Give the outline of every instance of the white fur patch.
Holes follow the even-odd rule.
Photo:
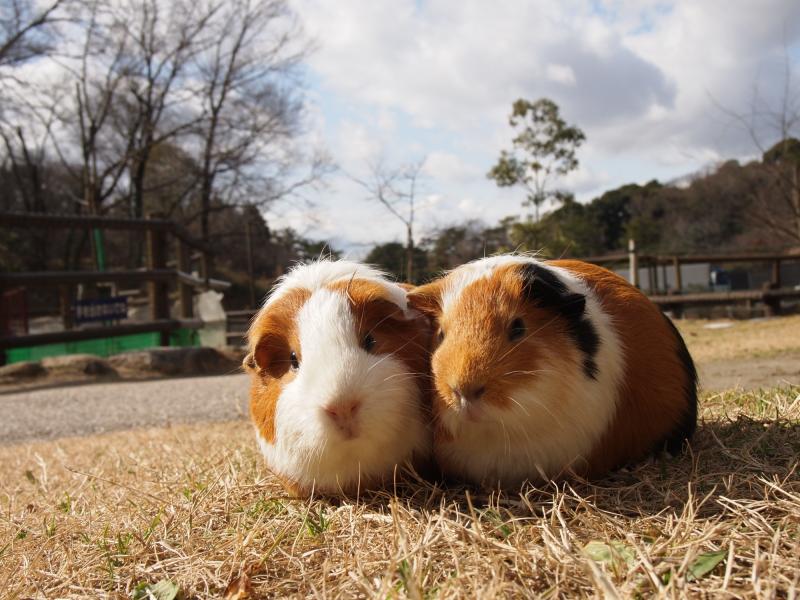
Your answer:
[[[374,355],[361,348],[355,320],[345,294],[320,287],[327,277],[313,270],[312,274],[290,273],[285,282],[304,287],[317,286],[296,317],[300,341],[302,360],[296,378],[284,388],[277,402],[275,417],[275,444],[270,444],[259,435],[259,445],[271,469],[308,489],[330,492],[356,488],[359,483],[392,473],[393,467],[411,458],[413,453],[427,454],[430,449],[430,433],[422,410],[417,381],[405,363],[391,355]],[[358,415],[358,436],[346,440],[323,409],[336,401],[344,402],[357,398],[361,403]],[[340,270],[336,280],[352,276],[352,265]]]
[[[497,267],[515,264],[524,264],[530,262],[540,262],[528,257],[516,255],[500,255],[476,260],[459,267],[449,273],[445,282],[442,297],[442,306],[443,312],[447,312],[455,303],[463,290],[473,283],[481,279],[490,277]]]
[[[554,355],[547,358],[547,364],[538,366],[541,371],[533,382],[512,392],[510,409],[481,404],[482,416],[476,422],[452,411],[440,417],[444,425],[454,434],[454,441],[437,443],[435,453],[445,469],[477,482],[493,483],[499,481],[506,485],[518,484],[527,479],[536,479],[554,476],[589,453],[610,424],[615,413],[625,366],[624,350],[609,315],[604,311],[598,298],[580,278],[564,268],[549,266],[533,258],[517,256],[502,256],[481,260],[454,271],[454,283],[447,288],[451,296],[443,302],[445,311],[452,306],[460,293],[476,280],[489,276],[495,268],[511,264],[537,263],[556,274],[570,291],[582,294],[586,297],[585,317],[593,323],[600,341],[595,360],[597,367],[596,381],[583,372],[582,361]],[[557,397],[559,403],[557,407],[552,404]]]
[[[313,292],[335,282],[355,278],[363,279],[377,283],[384,287],[390,300],[403,310],[407,310],[406,292],[400,287],[387,279],[387,275],[374,267],[350,261],[342,260],[333,261],[327,260],[320,260],[314,262],[297,265],[278,280],[264,305],[265,309],[292,289],[302,288]]]

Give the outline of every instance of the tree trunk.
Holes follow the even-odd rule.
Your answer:
[[[211,199],[215,174],[212,169],[212,154],[215,142],[216,134],[216,129],[218,116],[216,111],[212,111],[211,119],[205,141],[201,190],[200,194],[201,208],[201,236],[204,243],[208,244],[210,236],[209,218]]]
[[[412,228],[409,224],[407,227],[407,236],[406,259],[406,277],[407,283],[413,284],[413,265],[414,245]]]
[[[797,241],[800,241],[800,165],[796,161],[792,168],[792,185],[791,196],[794,215]]]
[[[208,244],[210,235],[209,224],[210,203],[211,191],[211,179],[210,175],[206,175],[203,179],[201,190],[201,237],[204,243]]]

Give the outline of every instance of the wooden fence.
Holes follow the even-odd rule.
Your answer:
[[[211,251],[205,244],[195,239],[181,226],[170,220],[158,218],[136,219],[21,213],[0,213],[0,228],[69,229],[89,229],[135,231],[144,231],[146,242],[146,268],[133,270],[34,272],[0,273],[0,290],[36,287],[58,287],[64,331],[49,333],[8,336],[0,337],[0,356],[6,348],[17,348],[42,344],[94,339],[137,333],[158,332],[162,343],[167,344],[169,333],[179,328],[199,328],[200,322],[194,319],[193,296],[195,288],[222,290],[229,288],[230,283],[210,278]],[[146,283],[150,317],[148,321],[79,329],[75,329],[72,314],[72,305],[77,285],[100,283]],[[179,312],[178,319],[171,318],[169,292],[171,283],[177,289]],[[174,268],[168,268],[168,259],[170,240],[173,248]],[[192,275],[192,260],[197,260],[199,276]]]
[[[756,302],[763,303],[767,314],[773,315],[781,313],[781,300],[800,299],[800,289],[782,287],[781,274],[781,265],[786,262],[800,262],[800,254],[780,252],[715,254],[679,255],[637,254],[634,242],[630,239],[628,252],[582,258],[581,260],[609,267],[627,263],[631,283],[640,288],[639,273],[641,268],[647,269],[649,296],[651,300],[666,310],[670,310],[680,317],[684,308],[689,306],[710,305],[724,305],[742,303],[750,305]],[[705,264],[724,265],[738,263],[764,263],[770,265],[771,280],[760,289],[727,291],[687,293],[683,292],[682,265]],[[674,273],[675,286],[664,294],[656,293],[660,286],[659,279],[663,280],[666,289],[667,271],[670,267]],[[659,268],[662,274],[659,278]]]

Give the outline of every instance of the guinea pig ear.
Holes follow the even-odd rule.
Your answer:
[[[255,372],[258,368],[253,352],[249,352],[244,358],[242,364],[243,369],[248,372]]]
[[[289,357],[291,352],[288,341],[281,333],[269,331],[262,334],[260,338],[256,341],[253,351],[250,355],[254,371],[271,376],[277,379],[281,377],[289,370],[291,363]]]
[[[544,266],[532,263],[524,265],[521,269],[521,274],[523,281],[523,292],[526,298],[540,306],[555,310],[567,318],[580,319],[585,309],[585,295],[571,292],[552,270]]]
[[[436,316],[442,312],[441,301],[443,290],[443,285],[440,279],[431,283],[425,285],[419,286],[408,292],[406,296],[409,307],[414,309],[428,316],[432,317]]]

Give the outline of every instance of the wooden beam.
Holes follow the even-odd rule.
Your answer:
[[[118,218],[98,216],[68,215],[9,212],[8,212],[0,212],[0,226],[9,228],[20,227],[44,229],[72,228],[125,230],[164,231],[171,233],[182,240],[191,247],[211,253],[211,249],[200,240],[194,238],[185,228],[170,220],[162,218],[142,219]]]
[[[655,295],[649,296],[650,300],[659,305],[694,304],[722,304],[746,301],[753,301],[766,302],[784,298],[800,298],[800,290],[787,288],[783,289],[753,290],[746,290],[723,292],[715,292],[684,294],[679,296],[671,295]]]
[[[150,270],[126,270],[101,272],[91,271],[52,271],[15,273],[11,272],[0,273],[0,285],[16,286],[43,287],[80,284],[81,283],[137,283],[155,281],[171,281],[178,275],[174,269],[152,269]]]

